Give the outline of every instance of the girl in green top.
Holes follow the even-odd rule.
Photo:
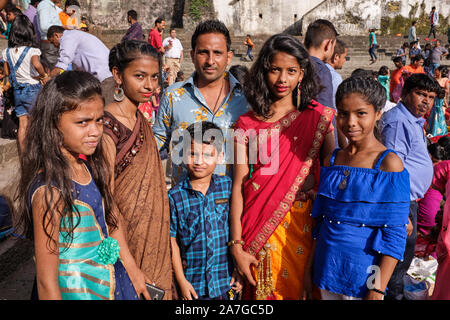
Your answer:
[[[388,100],[389,100],[390,94],[390,87],[389,89],[390,83],[390,71],[388,67],[386,66],[382,66],[379,70],[377,79],[380,84],[386,89],[387,99]]]
[[[377,58],[376,54],[375,53],[375,49],[377,44],[376,37],[375,32],[374,34],[375,29],[370,29],[369,32],[370,32],[369,37],[369,44],[370,42],[369,53],[371,58],[371,62],[374,63],[376,62]]]

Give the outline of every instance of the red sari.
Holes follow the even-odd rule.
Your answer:
[[[318,187],[319,169],[319,153],[325,137],[333,129],[332,122],[334,110],[315,102],[301,112],[295,110],[273,124],[256,119],[252,111],[240,117],[236,123],[236,135],[238,143],[245,143],[248,151],[257,140],[258,150],[267,145],[267,156],[262,151],[253,165],[252,176],[244,184],[244,207],[242,221],[242,238],[245,242],[244,250],[258,258],[263,268],[254,271],[258,284],[258,288],[252,288],[252,298],[263,299],[300,299],[303,287],[303,273],[312,243],[312,235],[313,221],[310,215],[312,204],[310,195],[301,191],[306,181],[314,189]],[[270,270],[272,266],[278,266],[280,270]],[[252,156],[249,152],[249,163]],[[294,285],[295,280],[298,284]]]

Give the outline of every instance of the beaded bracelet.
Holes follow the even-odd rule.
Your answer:
[[[232,246],[238,244],[243,245],[246,243],[242,240],[232,240],[228,242],[227,241],[227,246]]]
[[[382,291],[375,288],[374,288],[370,289],[370,290],[383,295],[384,297],[385,295],[386,294]]]

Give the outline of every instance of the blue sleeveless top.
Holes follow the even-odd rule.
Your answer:
[[[372,266],[378,265],[381,256],[386,254],[402,261],[406,242],[406,227],[408,220],[410,200],[409,193],[409,172],[405,169],[401,172],[386,172],[379,169],[384,157],[390,152],[396,152],[388,149],[381,155],[373,169],[334,165],[335,158],[339,149],[335,149],[330,161],[330,166],[321,168],[319,187],[311,215],[318,221],[314,231],[316,244],[313,281],[320,288],[334,293],[357,297],[364,297],[368,289],[367,281],[373,272]]]
[[[138,298],[133,286],[124,267],[119,259],[113,264],[105,264],[101,260],[97,249],[104,240],[108,238],[108,229],[105,218],[103,200],[92,176],[88,184],[80,184],[72,179],[74,202],[72,209],[74,213],[73,217],[61,219],[58,241],[59,253],[58,282],[63,300],[88,300],[123,299],[132,300]],[[31,209],[32,198],[37,189],[45,185],[42,175],[38,175],[33,182],[28,195],[28,202]],[[73,234],[73,240],[67,237],[67,228],[70,224],[70,219],[75,227]],[[79,217],[75,214],[76,209],[79,213]]]

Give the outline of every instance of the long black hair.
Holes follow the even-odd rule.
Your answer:
[[[101,98],[101,86],[99,81],[92,75],[86,72],[78,71],[66,71],[51,80],[46,84],[38,95],[36,103],[30,114],[31,118],[25,139],[25,151],[21,157],[21,172],[20,183],[18,191],[19,209],[20,216],[19,225],[23,226],[24,234],[30,238],[33,234],[32,209],[28,203],[28,194],[38,176],[47,188],[45,195],[45,209],[42,225],[51,243],[54,235],[55,226],[50,218],[58,216],[74,218],[72,209],[74,204],[73,187],[68,161],[62,152],[64,138],[58,128],[61,117],[64,113],[74,110],[83,102],[91,99],[97,96]],[[117,221],[111,210],[113,205],[111,194],[107,184],[110,180],[101,140],[94,153],[86,158],[91,170],[92,177],[103,198],[105,217],[107,223],[113,231],[117,226]],[[64,205],[62,210],[53,204],[59,199],[54,197],[54,192],[50,192],[51,186],[59,191],[59,196]],[[64,227],[69,229],[67,242],[71,242],[73,238],[73,231],[76,226],[69,222],[69,225]],[[75,215],[79,218],[79,213],[75,211]],[[70,221],[79,219],[66,219]]]
[[[270,107],[274,100],[272,93],[266,84],[267,75],[270,69],[272,60],[276,53],[283,52],[295,57],[300,66],[304,71],[303,79],[300,84],[301,88],[300,102],[297,102],[297,89],[292,93],[294,105],[299,105],[299,110],[305,109],[316,97],[318,90],[318,84],[314,78],[315,70],[312,61],[307,51],[302,43],[296,38],[287,34],[277,34],[270,37],[264,44],[255,62],[250,69],[247,79],[244,84],[244,91],[248,102],[256,114],[268,119],[271,115]]]
[[[27,16],[21,14],[17,15],[11,25],[10,34],[8,38],[8,47],[13,48],[22,46],[33,47],[37,47],[37,41],[35,32],[34,27],[32,23]]]

